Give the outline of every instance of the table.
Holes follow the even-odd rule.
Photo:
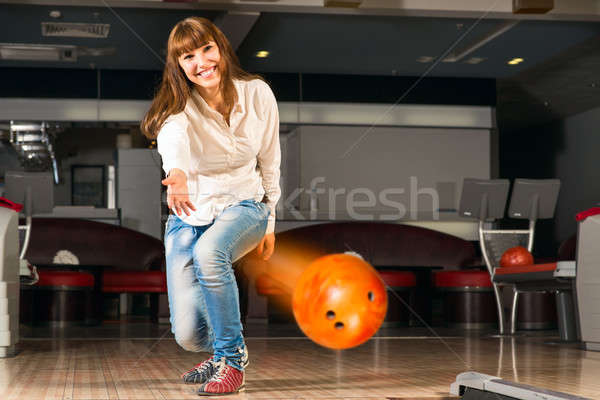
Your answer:
[[[430,326],[432,322],[432,299],[435,293],[432,283],[432,277],[433,271],[445,268],[441,266],[384,266],[378,265],[374,267],[378,270],[395,271],[409,271],[414,273],[416,278],[416,286],[414,292],[414,296],[411,296],[411,300],[410,307],[418,314],[419,318],[410,312],[410,326],[424,326],[423,321]]]

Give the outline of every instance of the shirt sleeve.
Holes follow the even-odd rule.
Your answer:
[[[166,121],[161,128],[157,137],[157,149],[161,157],[165,173],[168,177],[169,172],[174,168],[181,169],[189,178],[190,160],[190,148],[189,137],[187,131],[188,124],[184,116],[171,116]]]
[[[279,117],[276,99],[268,85],[264,84],[265,89],[262,94],[262,101],[264,116],[266,123],[266,128],[263,135],[262,142],[258,155],[258,164],[266,197],[266,203],[270,211],[266,233],[270,233],[274,232],[276,216],[275,211],[276,205],[281,195],[280,182],[280,173],[281,153],[279,137]]]

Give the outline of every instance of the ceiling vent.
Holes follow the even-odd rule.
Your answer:
[[[80,46],[64,45],[30,44],[22,44],[0,43],[0,60],[40,61],[77,62],[79,56],[96,57],[110,56],[116,54],[116,48],[112,47],[100,48],[92,48]]]
[[[88,23],[74,23],[52,22],[41,22],[42,35],[48,37],[66,37],[89,38],[107,38],[110,30],[110,24]]]
[[[73,62],[77,61],[77,47],[73,46],[61,45],[26,44],[0,43],[0,59],[5,60],[41,61],[60,61]]]

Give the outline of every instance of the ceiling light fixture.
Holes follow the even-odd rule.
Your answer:
[[[258,58],[267,58],[269,55],[270,54],[269,51],[263,50],[256,52],[255,56]]]
[[[512,60],[508,61],[508,64],[511,65],[517,65],[525,60],[522,58],[513,58]]]
[[[335,8],[339,7],[344,8],[357,8],[361,6],[362,0],[324,0],[324,6],[327,7],[331,7]]]
[[[416,61],[420,63],[429,63],[434,61],[435,57],[429,56],[421,56],[417,58]]]
[[[513,14],[542,14],[551,11],[554,7],[555,0],[513,0]]]
[[[487,58],[481,57],[472,57],[464,61],[465,63],[474,65],[482,62]]]

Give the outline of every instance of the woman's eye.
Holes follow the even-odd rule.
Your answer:
[[[209,45],[205,47],[204,50],[205,52],[210,50],[212,47],[213,46]]]
[[[185,60],[189,59],[194,56],[190,55],[186,55],[185,57],[184,55],[184,60]]]

